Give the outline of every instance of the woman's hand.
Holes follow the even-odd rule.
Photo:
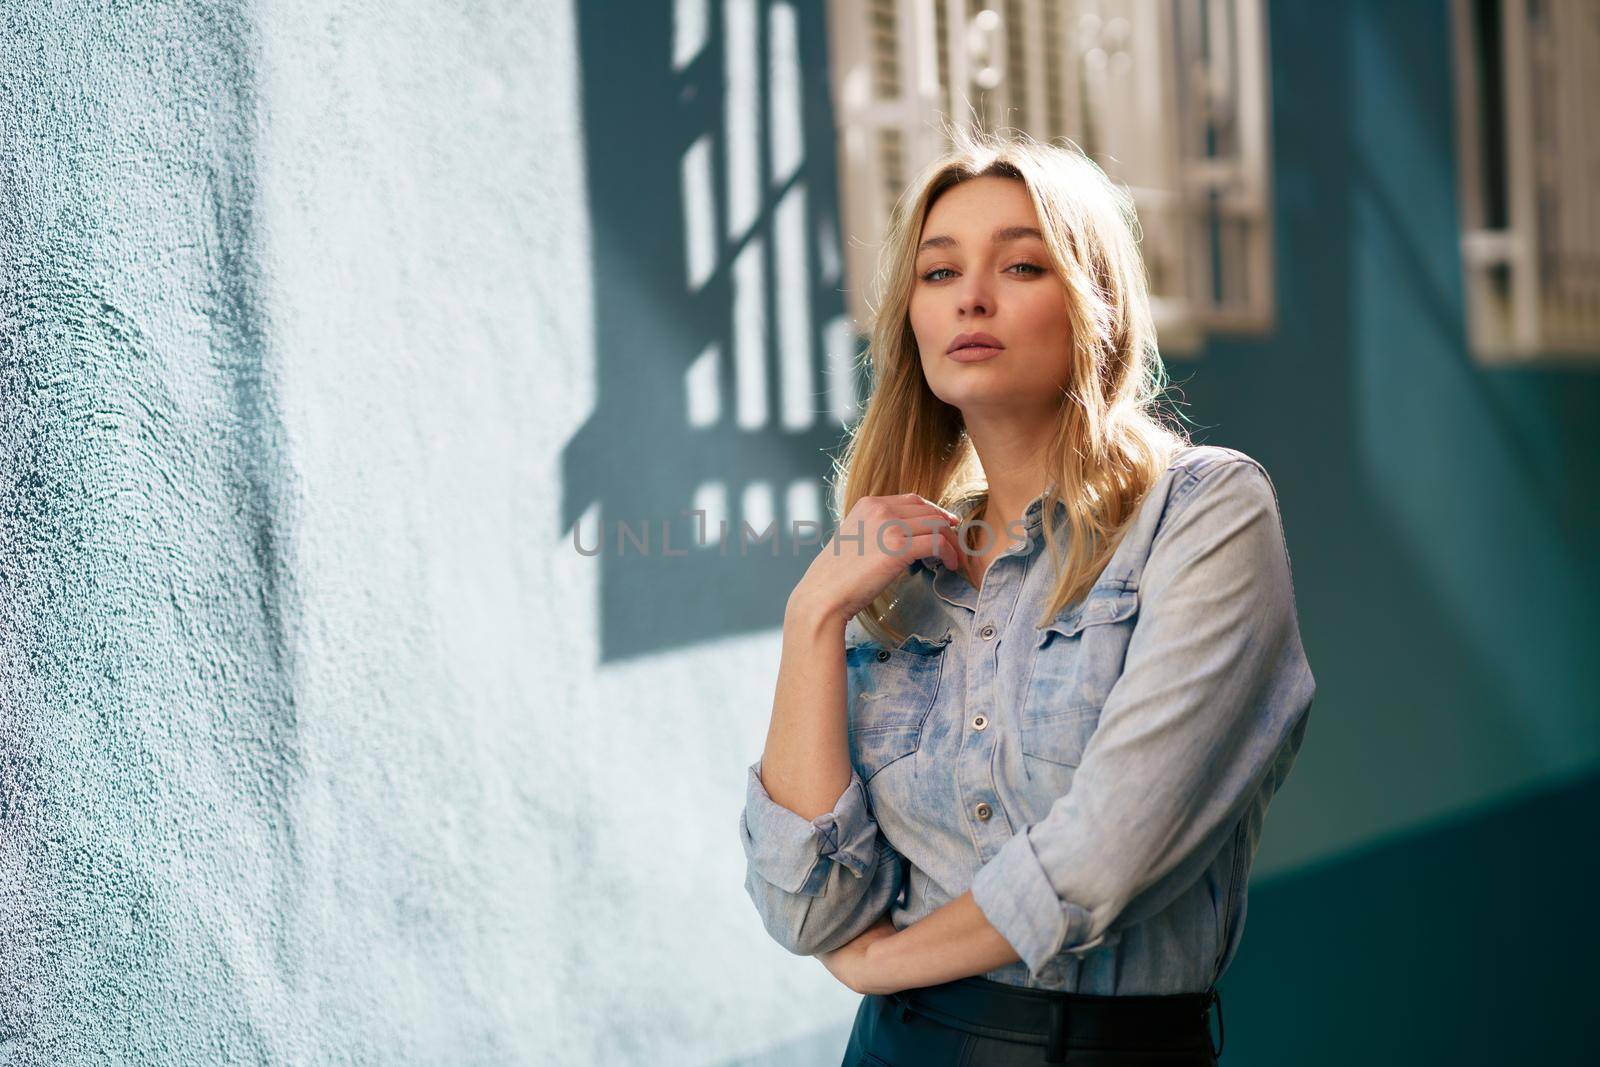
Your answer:
[[[917,559],[938,556],[950,569],[960,569],[964,554],[957,531],[959,517],[916,494],[862,497],[840,523],[835,535],[822,549],[796,587],[791,597],[848,620],[857,614]]]
[[[817,954],[816,958],[842,983],[857,993],[866,994],[884,994],[899,991],[883,980],[882,976],[874,973],[866,951],[875,942],[897,934],[896,928],[886,915],[871,927],[840,948]]]

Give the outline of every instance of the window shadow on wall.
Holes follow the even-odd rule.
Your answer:
[[[601,660],[610,661],[780,624],[785,599],[830,531],[825,478],[859,400],[858,343],[844,318],[832,110],[827,91],[825,5],[767,0],[677,0],[673,3],[577,4],[594,270],[596,398],[594,412],[563,454],[563,550],[590,552],[599,571]]]

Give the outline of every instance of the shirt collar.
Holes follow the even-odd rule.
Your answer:
[[[1029,502],[1024,512],[1023,519],[1024,527],[1032,539],[1037,540],[1042,534],[1042,513],[1044,496],[1049,491],[1048,487]],[[925,571],[930,571],[936,575],[948,570],[938,556],[915,559],[908,569],[908,573],[913,575]],[[979,495],[960,502],[949,509],[964,521],[972,515],[983,501],[983,496]],[[1055,505],[1055,512],[1059,520],[1066,510],[1065,502],[1058,499]]]

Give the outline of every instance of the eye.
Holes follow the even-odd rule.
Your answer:
[[[1049,269],[1030,262],[1019,262],[1005,269],[1010,272],[1022,267],[1024,275],[1035,276],[1049,273]],[[951,274],[956,273],[949,268],[935,268],[920,275],[921,280],[925,282],[935,282],[941,280],[938,276],[942,274]]]

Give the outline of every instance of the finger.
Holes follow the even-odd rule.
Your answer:
[[[903,534],[914,535],[926,533],[938,533],[942,535],[954,534],[958,527],[946,520],[946,513],[937,509],[915,509],[903,514],[895,514],[884,520],[882,525],[897,529]]]
[[[954,551],[946,533],[920,533],[913,537],[897,550],[892,548],[886,552],[900,561],[903,566],[908,568],[918,559],[937,557],[951,567],[951,555]]]
[[[918,514],[931,514],[940,516],[952,524],[959,522],[960,516],[917,494],[908,493],[877,498],[889,509],[890,513],[898,517],[907,517]]]
[[[961,542],[958,528],[937,522],[935,530],[927,530],[925,525],[922,532],[914,535],[903,550],[908,567],[911,560],[936,556],[950,569],[960,569],[965,550]],[[924,543],[931,545],[931,550],[921,554],[912,554],[920,551]],[[933,539],[924,541],[918,538],[928,538],[931,533]]]
[[[957,567],[959,563],[958,535],[955,527],[949,526],[945,526],[934,532],[938,534],[936,545],[936,554],[946,567],[953,569]]]
[[[948,542],[950,557],[946,564],[951,569],[961,569],[966,553],[961,541],[959,529],[952,526],[946,533],[946,538]]]
[[[948,558],[943,557],[947,565],[953,568],[959,567],[966,552],[965,546],[963,545],[961,531],[959,525],[950,525],[945,527],[940,531],[948,545],[950,554]]]
[[[863,532],[880,550],[894,554],[897,544],[903,550],[916,538],[928,535],[943,536],[951,527],[936,513],[924,512],[908,516],[891,516],[873,525],[869,524]]]

